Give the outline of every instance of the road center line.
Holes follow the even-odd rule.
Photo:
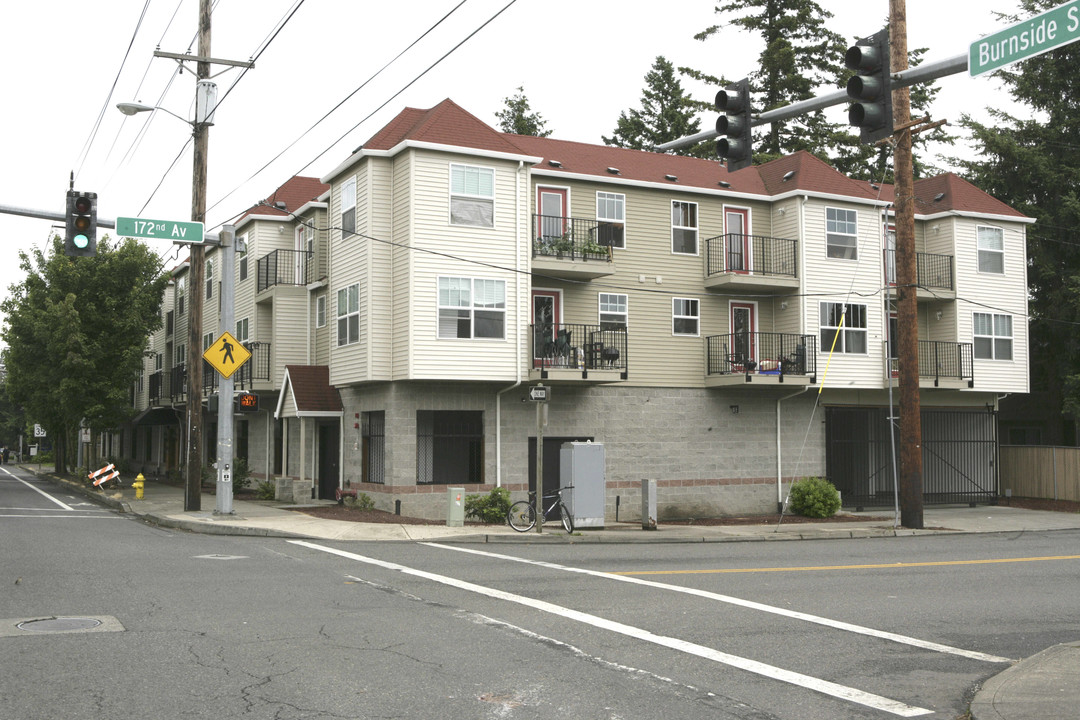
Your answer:
[[[932,710],[916,707],[877,695],[737,656],[675,638],[655,634],[649,631],[546,602],[389,562],[301,540],[288,540],[289,543],[429,580],[438,583],[501,600],[515,603],[599,628],[696,656],[851,702],[905,717],[914,717],[931,714]]]
[[[933,651],[991,663],[1012,663],[1011,659],[963,649],[907,636],[782,608],[698,589],[666,584],[634,577],[565,566],[543,561],[536,561],[474,549],[434,543],[420,543],[433,547],[545,567],[546,568],[571,572],[692,595],[716,601],[817,624],[831,628],[891,641]]]
[[[14,479],[22,483],[36,492],[37,492],[69,512],[75,510],[61,501],[13,474],[5,468],[0,468]]]
[[[1070,560],[1080,559],[1080,555],[1067,555],[1065,556],[1052,556],[1017,558],[972,559],[968,560],[912,562],[825,566],[802,566],[770,568],[741,568],[719,569],[687,570],[633,571],[610,573],[614,575],[654,575],[699,574],[755,573],[772,572],[804,572],[826,570],[889,569],[898,568],[990,564]]]

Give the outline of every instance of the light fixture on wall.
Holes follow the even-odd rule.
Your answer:
[[[936,313],[936,318],[939,322],[942,318],[942,311],[938,310]]]
[[[780,305],[781,310],[786,310],[788,306],[788,305],[787,301],[782,301]]]

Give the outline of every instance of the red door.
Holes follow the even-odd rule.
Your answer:
[[[752,303],[741,303],[731,302],[730,307],[730,315],[732,343],[732,353],[731,362],[735,371],[753,370],[757,366],[756,347],[756,306]]]
[[[725,208],[725,267],[728,272],[747,273],[751,270],[750,244],[748,232],[749,224],[749,211],[744,208]]]

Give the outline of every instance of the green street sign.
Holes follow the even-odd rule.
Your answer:
[[[116,232],[118,236],[148,239],[170,240],[176,243],[187,243],[202,244],[204,240],[204,223],[123,217],[118,217],[116,221]]]
[[[1049,51],[1080,39],[1080,0],[1073,0],[973,42],[969,49],[969,75],[974,77]]]

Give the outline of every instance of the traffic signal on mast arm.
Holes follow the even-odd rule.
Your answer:
[[[734,171],[749,166],[752,160],[752,145],[750,100],[748,79],[744,78],[725,90],[718,91],[715,98],[715,108],[722,113],[716,121],[716,130],[722,136],[717,142],[717,154],[727,161],[727,171]]]
[[[860,138],[863,143],[872,143],[893,134],[893,112],[892,108],[889,29],[888,26],[872,36],[857,41],[856,45],[849,47],[845,55],[845,65],[857,72],[847,83],[847,95],[854,101],[849,108],[849,124],[860,128]]]
[[[96,254],[97,204],[97,194],[70,190],[67,192],[66,213],[65,255],[70,256],[92,256]]]

